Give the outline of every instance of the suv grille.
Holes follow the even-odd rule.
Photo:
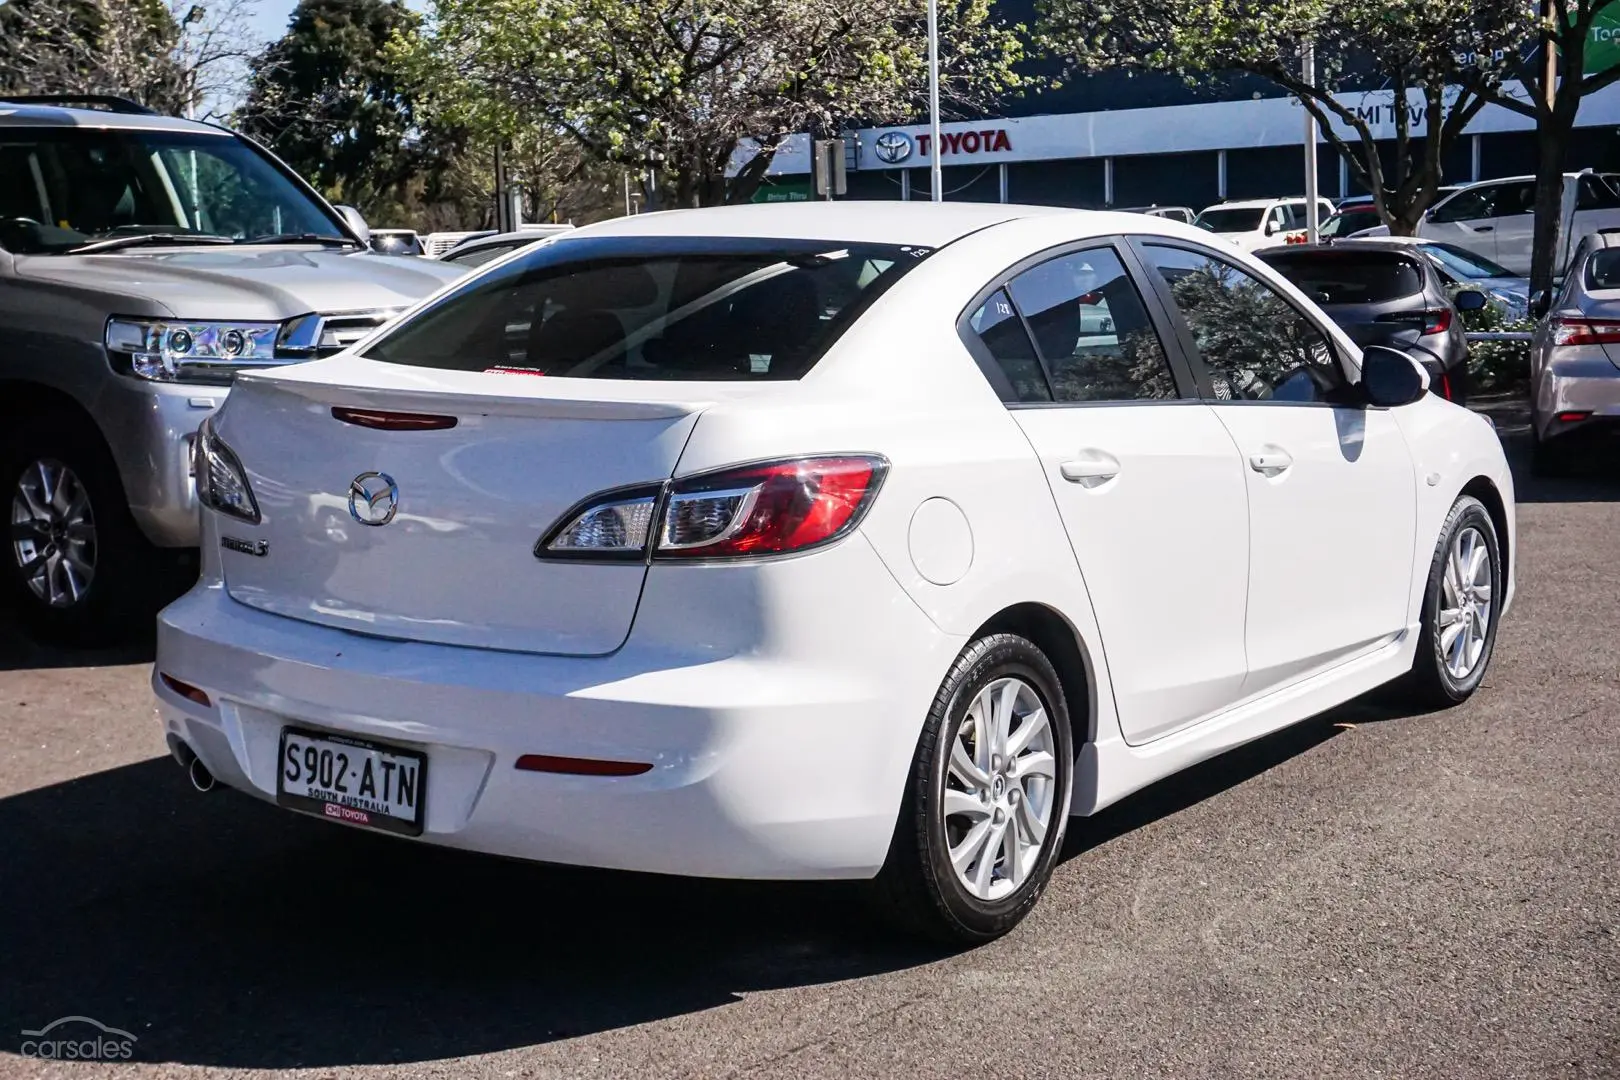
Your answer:
[[[383,309],[373,311],[312,314],[291,321],[279,340],[277,348],[278,358],[307,359],[330,356],[350,346],[397,315],[397,309]]]

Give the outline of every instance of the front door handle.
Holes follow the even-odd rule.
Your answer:
[[[1122,466],[1118,459],[1103,450],[1085,449],[1075,459],[1062,462],[1059,467],[1061,475],[1068,481],[1080,484],[1085,487],[1096,487],[1114,478],[1121,470]]]
[[[1290,468],[1294,460],[1287,451],[1274,445],[1268,445],[1248,457],[1251,469],[1268,477],[1275,477]]]
[[[1474,232],[1489,232],[1494,230],[1494,226],[1485,225],[1483,226],[1476,226],[1472,227]]]

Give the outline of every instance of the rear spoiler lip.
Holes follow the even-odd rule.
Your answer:
[[[290,395],[328,407],[347,407],[383,411],[521,417],[541,419],[652,420],[676,419],[702,412],[717,403],[718,397],[694,397],[670,400],[552,397],[475,393],[439,388],[374,387],[347,381],[319,381],[278,378],[273,370],[238,374],[237,387]],[[526,376],[512,375],[529,383],[545,381]],[[577,385],[581,380],[557,380]]]

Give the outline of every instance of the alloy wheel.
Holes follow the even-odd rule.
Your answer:
[[[97,553],[94,517],[87,491],[78,476],[63,462],[49,458],[37,460],[23,470],[14,489],[11,511],[11,535],[14,561],[32,593],[52,608],[71,608],[86,595],[94,578]]]
[[[1473,672],[1485,650],[1489,635],[1494,597],[1493,565],[1485,538],[1479,528],[1470,525],[1458,531],[1448,553],[1442,582],[1441,601],[1437,617],[1440,653],[1447,671],[1454,680],[1465,680]]]
[[[979,901],[1001,900],[1022,886],[1038,865],[1052,820],[1057,789],[1056,741],[1047,712],[1033,686],[1018,677],[1002,677],[991,682],[978,693],[952,735],[942,808],[949,859],[961,884]]]

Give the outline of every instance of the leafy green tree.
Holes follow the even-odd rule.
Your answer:
[[[333,198],[370,210],[399,203],[402,189],[424,165],[413,101],[387,57],[387,47],[396,35],[411,33],[418,19],[400,0],[300,0],[284,35],[259,56],[245,102],[236,115],[237,124]]]
[[[506,139],[535,128],[567,135],[597,160],[636,169],[657,163],[679,206],[747,200],[787,135],[802,131],[826,134],[851,121],[886,122],[915,114],[926,84],[925,0],[873,4],[857,0],[506,0],[433,0],[421,33],[402,36],[398,51],[435,117]],[[1019,81],[1012,68],[1021,55],[1018,35],[992,19],[989,0],[942,0],[942,92],[961,106],[981,105]],[[748,159],[735,179],[726,176],[734,156],[745,146]]]
[[[1523,35],[1526,13],[1517,3],[1481,3],[1476,0],[1042,0],[1038,36],[1044,48],[1067,63],[1068,71],[1174,72],[1192,81],[1222,74],[1258,74],[1296,96],[1374,199],[1379,214],[1394,234],[1411,234],[1442,182],[1444,153],[1500,86],[1510,47]],[[1356,108],[1354,87],[1372,84],[1391,89],[1394,153],[1388,163],[1379,154],[1381,112]],[[1414,136],[1414,111],[1404,107],[1414,91],[1426,135]],[[1303,60],[1305,43],[1314,44],[1314,71],[1306,72]]]

